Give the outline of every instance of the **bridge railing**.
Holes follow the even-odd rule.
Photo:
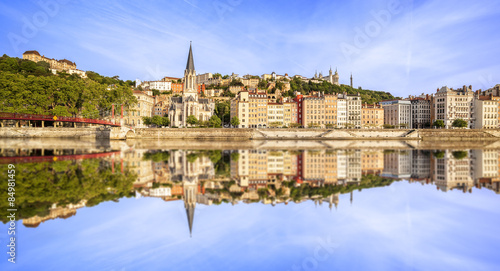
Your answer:
[[[74,117],[56,116],[55,120],[53,115],[42,115],[32,114],[12,113],[0,112],[0,119],[11,120],[36,120],[49,121],[72,122],[76,122],[96,124],[119,126],[120,124],[113,121],[102,120],[96,119],[90,119],[86,118]]]

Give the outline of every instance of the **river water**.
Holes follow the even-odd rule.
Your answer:
[[[495,143],[453,144],[445,146],[429,143],[343,141],[339,142],[184,142],[150,141],[88,142],[68,140],[0,140],[0,174],[2,181],[0,240],[4,250],[0,270],[500,270],[500,238],[497,234],[500,223],[500,149]],[[15,264],[9,262],[10,239],[15,236]],[[15,178],[15,194],[8,195],[9,177]],[[15,169],[14,177],[8,174],[9,165]],[[15,212],[15,227],[8,221]]]

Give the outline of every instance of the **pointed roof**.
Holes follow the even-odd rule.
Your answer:
[[[190,237],[192,234],[192,229],[194,217],[194,206],[190,205],[188,206],[190,207],[186,208],[186,212],[188,220],[189,229],[190,233]]]
[[[190,45],[188,58],[186,68],[186,70],[195,70],[193,57],[192,50],[191,42],[190,41]]]

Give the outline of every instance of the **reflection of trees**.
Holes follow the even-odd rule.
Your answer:
[[[43,216],[49,214],[49,209],[54,202],[59,206],[64,206],[68,204],[76,204],[83,200],[87,200],[87,206],[93,206],[105,201],[114,200],[126,196],[130,196],[133,182],[137,177],[133,172],[113,173],[111,167],[101,160],[97,159],[87,159],[89,160],[69,161],[63,161],[39,163],[16,164],[16,187],[15,202],[17,210],[17,218],[20,219],[32,217],[36,215]],[[8,201],[5,200],[0,203],[0,214],[4,223],[7,218]],[[8,179],[5,175],[7,171],[4,166],[0,173],[1,179]],[[1,193],[7,196],[7,185],[2,187]]]
[[[154,162],[160,162],[164,161],[167,164],[170,157],[170,152],[166,151],[158,151],[156,152],[148,152],[144,153],[143,158],[143,160],[150,160]]]
[[[441,159],[445,157],[445,152],[443,151],[437,151],[433,153],[434,157],[437,159]]]
[[[287,185],[290,189],[290,198],[295,201],[299,201],[304,198],[310,198],[314,196],[328,197],[329,196],[336,193],[340,193],[342,194],[351,192],[355,190],[359,190],[376,187],[381,187],[390,185],[394,180],[392,179],[386,179],[376,175],[368,175],[362,176],[360,184],[336,185],[328,184],[319,187],[315,187],[307,185],[302,185],[298,187],[295,187],[293,182],[288,182]]]
[[[187,161],[193,164],[200,157],[208,157],[214,166],[215,174],[228,177],[230,176],[230,161],[231,157],[230,154],[223,153],[221,150],[202,150],[198,151],[193,151],[186,155]]]
[[[460,160],[467,157],[467,151],[455,151],[453,152],[452,153],[453,157],[458,160]]]

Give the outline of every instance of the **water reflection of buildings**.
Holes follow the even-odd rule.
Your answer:
[[[169,152],[169,159],[162,161],[155,161],[144,159],[146,151],[138,150],[123,154],[124,164],[139,175],[135,187],[143,189],[141,193],[145,196],[160,197],[167,201],[174,200],[183,200],[190,232],[192,232],[196,204],[210,205],[215,203],[228,202],[235,204],[240,201],[245,203],[260,202],[273,205],[282,203],[287,204],[292,198],[290,187],[283,184],[293,182],[295,187],[306,186],[321,188],[326,185],[336,185],[345,186],[362,184],[363,176],[372,175],[383,179],[404,180],[426,184],[434,184],[441,191],[459,190],[470,193],[473,187],[490,189],[500,194],[499,155],[497,150],[438,151],[420,150],[357,150],[280,151],[260,150],[239,150],[231,152],[229,175],[216,175],[214,162],[207,151],[203,152],[181,150]],[[315,195],[292,199],[296,202],[311,200],[320,205],[327,202],[330,208],[339,204],[339,191],[325,196]],[[353,200],[351,191],[350,201]]]
[[[133,187],[143,196],[158,197],[166,201],[183,200],[190,231],[192,230],[196,204],[210,205],[225,202],[234,204],[260,202],[266,204],[286,204],[291,201],[300,202],[311,200],[320,205],[327,202],[330,207],[337,206],[339,202],[339,190],[329,194],[325,193],[294,195],[298,188],[305,186],[320,189],[326,186],[360,186],[364,189],[370,187],[367,176],[376,176],[375,180],[406,180],[427,185],[432,184],[442,191],[459,190],[465,192],[472,192],[473,187],[490,189],[500,194],[500,156],[498,150],[373,150],[366,149],[287,151],[253,150],[221,151],[157,150],[138,150],[130,149],[120,153],[108,154],[104,160],[114,167],[112,161],[121,162],[122,167],[135,172],[138,177]],[[46,220],[74,215],[77,208],[84,207],[85,203],[63,207],[52,206],[47,216],[33,217],[24,220],[26,226],[36,226]],[[79,151],[64,151],[57,154],[75,155]],[[17,153],[5,149],[11,159]],[[55,154],[46,149],[45,153]]]
[[[208,204],[221,200],[220,196],[214,195],[212,190],[225,189],[224,182],[235,181],[234,185],[225,188],[230,192],[251,192],[272,186],[279,188],[282,182],[295,181],[297,185],[307,184],[316,188],[328,184],[338,185],[359,184],[363,176],[369,174],[396,180],[404,179],[425,184],[434,183],[439,190],[447,191],[455,189],[469,191],[473,187],[485,187],[499,193],[499,156],[496,150],[450,151],[406,150],[328,150],[306,151],[234,150],[230,164],[230,176],[217,176],[214,171],[214,165],[208,156],[198,155],[191,151],[172,151],[168,162],[153,162],[139,159],[142,154],[125,156],[127,164],[134,166],[140,177],[137,184],[147,189],[143,195],[164,197],[165,201],[186,197],[187,191],[195,191],[198,196],[196,201]],[[169,189],[163,189],[164,193],[159,193],[152,183],[161,184],[169,184]],[[255,200],[257,196],[243,195],[247,200]],[[272,203],[280,203],[278,199]],[[205,189],[212,191],[207,193]]]

